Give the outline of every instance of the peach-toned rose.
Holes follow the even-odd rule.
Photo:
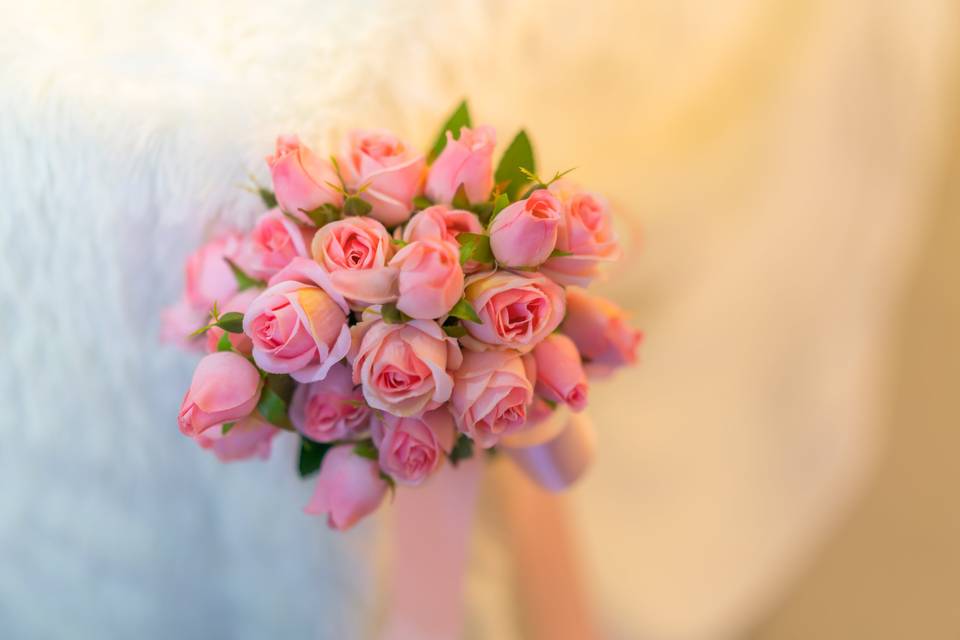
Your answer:
[[[414,320],[401,324],[388,324],[381,320],[369,319],[353,327],[353,346],[349,355],[353,366],[353,382],[362,384],[365,399],[370,406],[401,416],[410,416],[438,407],[449,399],[453,386],[452,371],[459,367],[462,355],[456,341],[445,334],[437,323],[424,320]]]
[[[460,338],[463,344],[472,350],[484,350],[490,348],[507,348],[526,352],[558,326],[564,316],[565,306],[563,289],[541,273],[497,271],[476,274],[466,279],[465,296],[473,306],[482,322],[478,323],[467,321],[462,322],[469,335]]]
[[[349,529],[359,520],[375,510],[383,500],[388,488],[387,482],[380,476],[380,470],[377,462],[357,455],[353,451],[353,445],[341,445],[332,448],[323,458],[314,493],[304,511],[312,515],[327,515],[327,523],[330,528],[341,530]]]
[[[626,313],[618,306],[606,299],[596,296],[592,296],[585,291],[576,287],[570,287],[567,291],[567,314],[562,326],[562,331],[573,340],[581,354],[593,364],[615,367],[636,363],[637,350],[642,340],[642,333],[629,325]]]
[[[579,411],[586,407],[587,401],[588,385],[581,361],[580,355],[573,341],[567,336],[560,334],[550,334],[533,349],[533,355],[536,360],[537,374],[536,388],[537,394],[550,401],[567,404],[573,411]]]
[[[362,391],[352,383],[352,371],[345,363],[337,363],[331,367],[324,379],[318,382],[298,385],[292,397],[289,414],[290,420],[300,433],[317,442],[330,442],[358,434],[366,428],[370,413],[369,408],[363,400]]]
[[[278,429],[255,414],[253,414],[235,423],[231,429],[224,435],[220,429],[210,429],[194,438],[202,448],[211,450],[221,462],[229,462],[258,457],[262,459],[268,459],[270,452],[272,439],[279,433]]]
[[[234,312],[245,313],[251,302],[260,294],[261,290],[251,288],[238,293],[228,300],[220,309],[221,313]],[[249,355],[252,350],[252,343],[249,337],[243,333],[228,333],[229,339],[234,350],[242,354]],[[217,351],[220,339],[225,332],[221,328],[214,326],[206,331],[205,336],[206,350],[210,353]]]
[[[247,359],[233,352],[220,352],[207,355],[199,362],[194,372],[190,387],[183,400],[178,416],[178,425],[183,434],[194,437],[217,425],[242,419],[250,414],[258,403],[261,387],[261,379],[258,371]]]
[[[446,133],[447,143],[443,150],[430,167],[426,183],[426,194],[432,201],[450,205],[461,183],[471,204],[484,201],[489,197],[493,184],[493,170],[492,159],[495,143],[495,130],[488,126],[481,126],[474,129],[463,127],[458,139],[454,139],[452,132]]]
[[[270,169],[275,193],[279,205],[282,210],[300,219],[306,224],[310,224],[310,219],[304,214],[326,204],[341,206],[343,195],[329,185],[338,183],[338,179],[332,165],[314,154],[308,147],[302,144],[296,135],[282,135],[277,138],[275,154],[265,158]]]
[[[522,428],[526,423],[527,407],[533,399],[533,371],[525,366],[524,360],[517,351],[489,351],[481,352],[465,352],[463,362],[455,373],[455,383],[450,405],[459,429],[468,435],[480,446],[487,448],[495,445],[500,438]]]
[[[448,313],[461,297],[463,292],[464,274],[459,261],[459,251],[448,242],[434,239],[425,239],[412,242],[401,249],[390,262],[390,266],[397,269],[398,296],[396,305],[399,310],[414,318],[421,319],[434,319]]]
[[[586,286],[599,273],[599,263],[616,259],[621,254],[613,231],[611,215],[606,201],[593,194],[579,189],[567,181],[562,180],[550,185],[550,191],[560,200],[562,207],[561,223],[558,232],[556,249],[573,254],[568,256],[550,258],[541,268],[542,272],[562,284]]]
[[[315,260],[329,275],[330,281],[339,293],[357,307],[390,302],[396,300],[396,268],[387,265],[395,251],[389,234],[380,222],[366,217],[350,217],[326,225],[318,230],[312,241],[312,253]]]
[[[455,440],[455,431],[452,418],[446,408],[440,408],[416,417],[401,417],[385,414],[383,420],[373,419],[371,430],[375,444],[379,451],[379,463],[382,470],[400,483],[413,486],[420,484],[441,466],[447,454],[452,450]]]
[[[271,373],[289,373],[297,382],[306,383],[323,379],[330,367],[345,356],[350,347],[350,333],[347,323],[348,308],[345,301],[330,284],[328,275],[313,261],[305,258],[295,258],[288,266],[271,279],[269,288],[251,302],[243,320],[243,332],[250,337],[253,344],[252,354],[259,368]]]
[[[410,216],[413,209],[413,200],[422,186],[425,163],[423,155],[410,152],[406,144],[388,131],[355,130],[349,134],[341,165],[344,178],[349,188],[358,189],[365,187],[360,194],[361,198],[371,204],[370,216],[391,227],[405,222]]]
[[[222,304],[237,292],[237,280],[225,258],[230,259],[242,268],[250,268],[250,252],[241,235],[233,231],[229,231],[218,236],[202,246],[189,257],[186,264],[185,293],[190,305],[207,313],[215,302]]]
[[[286,266],[294,257],[309,257],[309,236],[313,233],[301,226],[282,213],[279,208],[274,208],[260,216],[250,234],[251,273],[254,277],[267,279]]]
[[[510,204],[495,217],[489,229],[491,249],[499,264],[510,267],[536,266],[545,261],[556,246],[560,221],[560,203],[548,190],[542,189],[533,192],[528,198]]]
[[[456,236],[463,232],[483,233],[484,229],[476,215],[469,211],[450,208],[444,205],[433,205],[415,214],[403,228],[402,239],[407,243],[425,239],[438,239],[448,241],[459,247]]]

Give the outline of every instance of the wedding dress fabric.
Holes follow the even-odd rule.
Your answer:
[[[950,2],[740,0],[667,2],[348,2],[3,2],[0,30],[0,387],[0,627],[8,637],[195,638],[361,637],[374,627],[383,606],[376,551],[381,515],[344,536],[301,514],[311,487],[293,474],[294,441],[280,436],[268,463],[222,465],[177,432],[174,417],[196,358],[156,344],[159,309],[179,296],[183,260],[218,223],[249,224],[261,205],[244,187],[250,171],[265,182],[263,159],[278,132],[294,131],[319,148],[351,126],[385,126],[424,146],[448,109],[468,95],[476,118],[497,126],[504,141],[519,126],[528,126],[547,171],[577,165],[576,178],[607,194],[617,207],[626,256],[604,288],[631,310],[648,335],[641,367],[592,386],[591,412],[598,434],[596,466],[573,494],[572,509],[602,626],[611,638],[723,638],[740,633],[789,582],[868,472],[885,375],[884,345],[923,218],[922,205],[940,166],[941,106],[958,23]],[[509,558],[481,509],[466,611],[471,637],[518,637],[507,583]]]

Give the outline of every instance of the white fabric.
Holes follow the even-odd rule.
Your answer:
[[[0,627],[8,637],[262,638],[312,634],[325,638],[357,637],[377,608],[369,557],[376,521],[348,536],[333,535],[299,511],[311,488],[292,476],[292,441],[278,441],[270,462],[223,466],[178,434],[173,419],[195,358],[155,345],[159,309],[179,295],[182,262],[215,220],[249,223],[259,204],[242,187],[250,170],[264,180],[262,160],[277,132],[294,130],[319,147],[350,125],[387,126],[422,144],[459,96],[470,95],[474,112],[509,136],[521,123],[529,126],[546,170],[580,166],[575,177],[609,194],[621,209],[625,237],[644,225],[642,252],[633,244],[609,291],[637,312],[649,335],[642,367],[592,389],[599,438],[597,467],[576,495],[603,622],[613,638],[712,638],[736,635],[787,580],[855,489],[873,447],[872,416],[882,390],[884,337],[922,218],[917,209],[935,167],[945,61],[951,59],[950,2],[793,2],[789,0],[549,2],[386,2],[19,2],[0,0],[0,389]],[[507,602],[497,561],[470,590],[484,606]],[[506,629],[500,608],[474,613],[475,628]]]

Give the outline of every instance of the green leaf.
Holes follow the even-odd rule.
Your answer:
[[[341,217],[341,210],[335,205],[331,203],[324,203],[315,209],[310,211],[301,210],[317,227],[321,227]],[[292,217],[298,224],[303,222]]]
[[[427,163],[432,163],[440,154],[446,145],[447,141],[446,132],[451,131],[454,139],[459,139],[461,127],[468,127],[472,126],[468,106],[465,99],[458,106],[448,119],[441,130],[427,158]]]
[[[403,323],[411,319],[411,318],[398,309],[394,303],[386,303],[381,306],[381,318],[388,324],[398,324]]]
[[[236,424],[236,422],[225,422],[227,423],[223,423],[221,430],[221,435],[226,435]]]
[[[456,209],[470,209],[470,202],[465,190],[465,186],[462,182],[457,189],[452,200],[452,206]]]
[[[450,311],[449,315],[460,319],[470,321],[476,323],[481,323],[482,321],[469,301],[464,298],[461,298]]]
[[[391,240],[392,244],[398,247],[398,248],[402,248],[409,244],[405,241],[399,238],[392,238]]]
[[[502,193],[497,195],[493,203],[492,212],[487,223],[488,227],[500,212],[510,204],[510,200],[506,193]]]
[[[516,198],[527,179],[521,169],[525,169],[529,172],[536,172],[535,159],[532,145],[525,131],[521,130],[506,149],[497,167],[495,174],[496,183],[509,182],[507,192],[512,200]]]
[[[466,328],[458,323],[453,325],[444,325],[442,328],[443,330],[448,336],[456,338],[462,337],[467,334]]]
[[[456,236],[457,242],[461,245],[460,252],[460,263],[465,264],[471,260],[480,263],[493,263],[494,259],[490,245],[490,238],[486,235],[467,232],[462,232]]]
[[[462,460],[471,458],[473,456],[474,442],[465,434],[459,434],[458,438],[448,457],[452,465],[455,466]]]
[[[258,194],[266,207],[269,209],[276,207],[278,203],[274,192],[263,187],[258,186],[257,189]]]
[[[481,223],[485,225],[492,215],[493,207],[493,203],[489,202],[483,202],[471,205],[470,209],[475,213],[481,222]]]
[[[220,316],[218,320],[215,324],[226,332],[239,334],[243,332],[243,314],[238,312],[227,312]]]
[[[301,436],[298,463],[298,472],[301,477],[307,477],[317,472],[320,468],[324,457],[328,451],[332,448],[332,444],[315,442],[307,438]]]
[[[225,331],[221,335],[217,343],[217,351],[232,351],[233,346],[230,340],[229,333]]]
[[[353,452],[360,457],[372,460],[376,460],[378,457],[378,451],[371,439],[365,439],[357,443],[354,447]]]
[[[372,206],[370,203],[356,195],[350,195],[345,198],[343,206],[343,214],[346,216],[362,216],[366,215],[372,210]]]
[[[267,282],[251,277],[245,272],[233,261],[229,258],[224,257],[224,259],[228,264],[236,279],[239,291],[243,291],[250,288],[257,287],[265,287]]]
[[[557,249],[554,249],[549,256],[549,257],[553,258],[558,257],[565,257],[575,255],[571,252]]]
[[[292,430],[292,425],[287,414],[287,404],[284,400],[269,384],[265,384],[257,407],[260,414],[270,423],[280,428],[288,430]]]
[[[413,200],[413,202],[415,209],[420,210],[427,208],[433,205],[433,202],[426,197],[421,195],[422,196],[416,196]]]

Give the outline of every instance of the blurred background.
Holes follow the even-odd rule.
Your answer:
[[[592,386],[590,412],[598,432],[598,458],[588,478],[557,500],[510,491],[510,471],[492,467],[484,484],[467,586],[467,638],[544,638],[511,551],[524,499],[548,501],[576,550],[580,584],[602,638],[631,639],[957,638],[960,634],[960,468],[954,461],[960,444],[960,83],[960,9],[954,0],[691,0],[282,2],[0,2],[0,334],[6,338],[0,350],[0,629],[4,637],[365,637],[384,604],[382,543],[391,524],[384,514],[344,537],[299,512],[311,489],[292,474],[293,443],[278,442],[270,462],[222,466],[177,433],[173,420],[195,358],[156,344],[159,310],[179,295],[182,261],[217,223],[249,224],[260,206],[243,188],[251,173],[265,183],[263,160],[279,131],[295,131],[319,149],[353,126],[386,126],[424,147],[453,104],[468,96],[475,119],[497,126],[502,144],[526,126],[546,171],[577,166],[575,177],[614,202],[626,256],[597,287],[629,310],[647,335],[640,366]]]

